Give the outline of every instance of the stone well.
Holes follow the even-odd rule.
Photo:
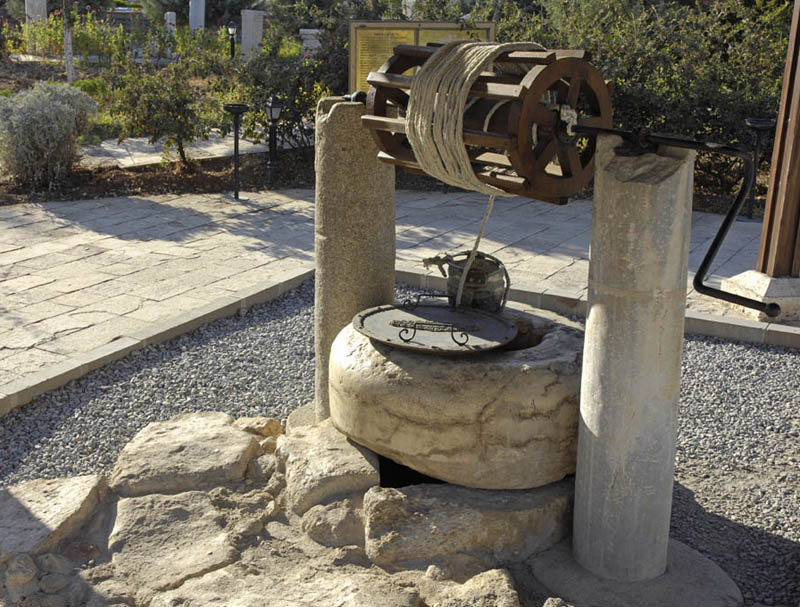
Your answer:
[[[355,442],[408,467],[435,478],[468,487],[490,489],[523,489],[547,485],[575,472],[582,332],[566,318],[540,310],[518,308],[504,313],[518,325],[519,335],[506,349],[474,355],[443,357],[389,347],[373,341],[349,326],[341,331],[332,345],[329,374],[331,419],[336,427]]]

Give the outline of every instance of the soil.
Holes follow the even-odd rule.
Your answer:
[[[32,87],[37,81],[66,82],[67,78],[65,67],[61,61],[26,61],[4,60],[0,59],[0,90],[9,90],[16,92]],[[98,75],[100,70],[96,67],[85,68],[75,65],[76,77],[80,79],[93,77]]]
[[[65,200],[77,200],[121,196],[172,193],[176,194],[229,192],[233,190],[234,175],[232,158],[194,160],[191,168],[183,168],[177,163],[151,165],[126,169],[112,167],[88,169],[79,167],[57,186],[50,190],[17,185],[9,176],[0,176],[0,205]],[[267,153],[241,155],[240,170],[240,191],[261,191],[266,189],[313,188],[315,184],[313,150],[283,150],[278,157],[278,168],[273,184],[268,184]],[[405,189],[448,192],[457,190],[427,176],[409,174],[403,170],[397,170],[397,189]]]

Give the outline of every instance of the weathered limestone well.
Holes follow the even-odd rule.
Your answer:
[[[357,442],[382,455],[429,476],[468,487],[491,489],[524,489],[552,483],[575,471],[580,360],[584,337],[563,318],[540,311],[520,309],[506,312],[522,328],[519,349],[467,356],[443,357],[383,346],[374,342],[347,325],[332,345],[330,365],[330,400],[332,421],[339,430]]]
[[[664,573],[666,567],[674,467],[677,408],[679,396],[691,211],[694,152],[670,148],[639,156],[617,156],[615,150],[621,138],[601,136],[598,141],[585,346],[581,384],[578,460],[576,477],[573,549],[576,561],[599,577],[628,582],[651,579]]]
[[[331,344],[340,330],[351,322],[354,315],[368,308],[393,302],[394,292],[395,234],[394,168],[377,160],[378,150],[368,130],[361,126],[361,116],[365,109],[363,103],[345,102],[343,98],[328,98],[320,101],[316,114],[315,281],[315,401],[317,422],[329,417],[328,390],[328,361]]]

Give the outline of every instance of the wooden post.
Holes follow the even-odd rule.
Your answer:
[[[800,33],[800,2],[795,2],[775,141],[772,159],[772,167],[767,198],[757,270],[772,277],[800,277]]]

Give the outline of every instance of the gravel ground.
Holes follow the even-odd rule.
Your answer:
[[[672,535],[704,553],[726,570],[741,588],[748,603],[800,607],[800,351],[691,337],[685,346],[672,524]],[[309,282],[280,299],[251,309],[245,316],[219,320],[169,342],[141,350],[31,402],[0,419],[0,487],[25,480],[110,471],[121,447],[144,425],[187,411],[223,410],[235,417],[265,415],[284,419],[292,409],[310,402],[313,396],[313,283]]]

